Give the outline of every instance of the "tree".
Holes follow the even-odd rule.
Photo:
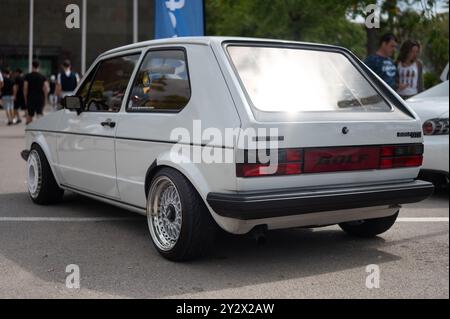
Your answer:
[[[333,0],[279,0],[275,1],[261,0],[257,1],[253,0],[234,1],[230,0],[206,0],[206,8],[207,34],[214,35],[242,36],[286,39],[290,40],[320,42],[345,46],[359,54],[363,54],[364,43],[365,39],[363,28],[347,20],[346,15],[348,7],[354,0],[337,1]]]

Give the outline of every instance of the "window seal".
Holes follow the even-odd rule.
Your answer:
[[[115,59],[124,57],[133,56],[137,56],[138,58],[135,65],[135,68],[132,73],[135,71],[137,65],[142,53],[141,51],[138,51],[134,52],[128,52],[126,53],[113,56],[108,56],[100,58],[96,63],[92,71],[90,72],[94,72],[93,79],[94,80],[95,79],[99,69],[100,65],[104,62]],[[83,101],[83,110],[81,111],[88,113],[105,113],[110,114],[119,113],[122,107],[121,107],[116,111],[94,111],[86,110],[87,104],[91,91],[94,82],[93,80],[90,84],[87,96],[87,101]],[[132,75],[131,75],[124,93],[125,94],[128,88],[129,82],[132,77]],[[86,78],[87,81],[88,76],[89,78],[90,73]],[[76,94],[77,96],[79,92],[79,89]],[[80,89],[83,88],[81,84]]]

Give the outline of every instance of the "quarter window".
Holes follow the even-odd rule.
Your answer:
[[[166,111],[176,111],[180,110],[188,103],[191,93],[189,81],[188,67],[184,50],[159,50],[148,52],[140,68],[135,80],[128,104],[128,111],[153,111],[157,110]]]
[[[118,112],[120,109],[126,89],[128,85],[136,64],[139,58],[140,54],[135,54],[136,55],[123,56],[102,61],[98,67],[95,75],[93,81],[86,81],[90,83],[90,89],[86,99],[82,99],[85,101],[85,111],[96,112]],[[83,94],[83,88],[80,92]]]

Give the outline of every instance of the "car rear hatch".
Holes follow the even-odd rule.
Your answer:
[[[403,180],[411,180],[417,177],[422,160],[423,147],[420,122],[401,100],[358,60],[348,52],[339,48],[310,45],[291,45],[272,43],[249,43],[225,43],[225,51],[228,57],[235,82],[240,89],[242,105],[237,106],[242,122],[242,129],[236,146],[236,170],[238,190],[246,191],[281,188],[394,183]]]

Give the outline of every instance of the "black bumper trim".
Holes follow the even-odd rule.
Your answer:
[[[216,213],[220,216],[244,220],[278,217],[339,210],[379,206],[390,206],[418,202],[427,198],[434,192],[434,186],[428,182],[417,180],[414,181],[370,186],[359,186],[308,190],[304,188],[274,191],[254,192],[222,193],[208,193],[207,202]]]
[[[30,151],[28,150],[22,150],[20,154],[22,158],[26,161],[28,160],[28,158]]]

